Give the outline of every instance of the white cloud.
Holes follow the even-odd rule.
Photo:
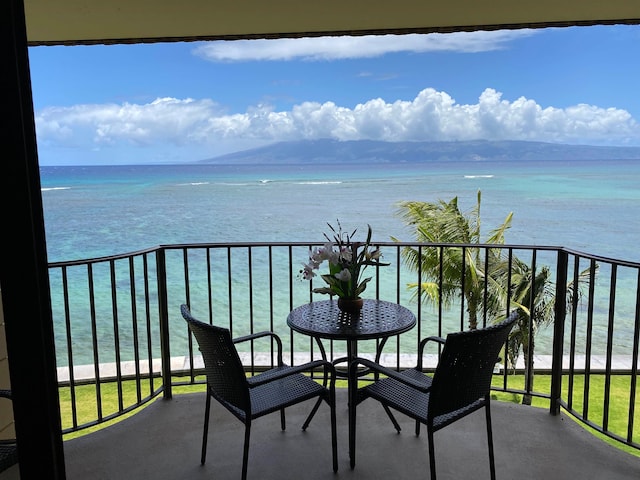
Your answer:
[[[166,98],[159,98],[148,104],[125,104],[80,105],[69,107],[48,107],[37,113],[36,118],[39,138],[48,143],[67,143],[71,146],[80,146],[89,141],[96,144],[114,144],[122,141],[139,146],[151,145],[166,139],[175,144],[189,144],[193,135],[197,136],[197,131],[193,131],[194,126],[207,121],[216,114],[215,103],[210,100],[202,100]]]
[[[326,37],[289,39],[217,41],[200,44],[192,53],[209,61],[272,61],[311,60],[335,60],[379,57],[389,53],[410,52],[416,53],[433,52],[465,52],[470,53],[496,50],[504,48],[514,39],[534,35],[534,30],[508,30],[425,34],[341,37]]]
[[[512,101],[502,98],[502,94],[491,88],[484,89],[475,104],[459,104],[447,93],[426,87],[414,99],[388,102],[380,98],[372,99],[353,108],[343,107],[332,102],[306,102],[296,105],[289,111],[276,111],[268,105],[258,105],[243,113],[225,114],[213,100],[161,98],[147,104],[113,104],[47,108],[38,113],[36,119],[38,142],[41,147],[109,148],[133,146],[159,149],[169,146],[190,151],[219,153],[224,145],[247,145],[254,146],[284,140],[330,138],[345,140],[372,139],[390,141],[441,141],[482,139],[493,140],[530,140],[601,145],[640,145],[640,125],[626,110],[581,104],[566,108],[542,107],[533,100],[522,97]]]

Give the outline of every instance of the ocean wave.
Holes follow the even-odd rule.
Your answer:
[[[42,187],[41,190],[42,192],[46,191],[63,190],[67,190],[72,188],[70,187]]]
[[[188,182],[179,184],[177,185],[188,186],[207,185],[211,183],[207,181],[203,181],[201,182]]]
[[[344,183],[341,181],[303,181],[301,182],[297,182],[297,184],[302,185],[317,185],[336,184],[340,184]]]
[[[472,179],[477,178],[492,178],[495,176],[492,174],[489,174],[485,175],[464,175],[464,178]]]

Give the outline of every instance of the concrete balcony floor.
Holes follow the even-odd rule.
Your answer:
[[[171,401],[158,400],[130,418],[92,434],[65,442],[66,471],[68,480],[133,479],[173,480],[178,479],[240,479],[244,425],[213,401],[207,459],[204,466],[200,466],[200,456],[205,398],[204,393],[175,395]],[[429,479],[426,429],[419,438],[414,435],[413,422],[398,413],[397,417],[403,430],[397,434],[379,404],[370,399],[358,407],[357,462],[354,471],[349,468],[346,391],[341,388],[338,392],[338,474],[332,472],[328,407],[323,404],[306,432],[299,429],[313,403],[309,402],[287,409],[287,430],[281,432],[277,413],[253,421],[247,478],[264,480],[279,479],[331,480],[336,479]],[[492,413],[497,479],[577,479],[638,480],[640,476],[640,459],[612,447],[588,433],[565,415],[551,416],[547,410],[501,402],[492,402]],[[481,410],[434,434],[438,479],[489,479],[489,471],[484,412]]]

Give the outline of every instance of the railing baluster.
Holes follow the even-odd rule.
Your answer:
[[[69,302],[68,269],[66,266],[61,268],[62,274],[62,281],[65,323],[66,331],[66,339],[68,366],[72,419],[72,425],[74,429],[78,427],[78,423],[76,399],[76,386],[74,370],[73,349],[73,341],[71,333],[71,319]]]
[[[132,324],[133,346],[136,389],[136,394],[137,402],[141,403],[142,398],[141,385],[140,358],[139,351],[138,326],[136,296],[136,281],[135,272],[134,257],[130,257],[129,262],[130,302],[131,308]]]
[[[184,249],[182,253],[182,263],[185,291],[185,300],[187,305],[191,308],[191,304],[190,283],[188,254],[188,250]],[[195,381],[195,377],[194,352],[193,337],[187,326],[185,324],[183,327],[187,332],[188,349],[189,367],[189,374],[192,382]]]
[[[152,337],[151,315],[150,300],[151,294],[149,282],[148,260],[148,256],[146,253],[142,255],[143,263],[144,293],[145,292],[144,300],[145,306],[145,317],[147,349],[147,357],[149,376],[149,397],[153,396],[154,388],[153,344]]]
[[[465,309],[466,277],[465,279],[466,271],[466,247],[461,247],[461,255],[462,261],[461,265],[460,292],[460,331],[465,330]],[[471,325],[468,326],[471,327]]]
[[[209,319],[209,323],[213,325],[214,323],[213,298],[212,297],[213,293],[212,276],[212,267],[211,252],[211,248],[206,248],[206,257],[207,279],[207,299]]]
[[[507,259],[508,271],[506,283],[508,287],[506,292],[507,296],[505,304],[505,318],[509,316],[511,310],[512,288],[512,278],[513,262],[514,252],[512,248],[507,248]],[[508,379],[507,370],[508,360],[506,357],[504,362],[505,368],[503,374],[503,390],[507,390],[508,384]],[[505,348],[505,354],[507,353]]]
[[[160,336],[162,379],[163,397],[166,399],[172,399],[171,362],[169,326],[169,319],[167,293],[167,278],[165,249],[159,249],[156,256],[157,283],[158,285],[158,307]]]
[[[268,282],[269,298],[269,328],[271,331],[275,331],[274,318],[274,310],[275,306],[274,301],[274,297],[273,264],[273,247],[270,245],[268,248],[268,254],[269,276]],[[272,337],[270,340],[270,345],[271,353],[270,358],[271,360],[270,367],[275,367],[274,356],[274,343],[275,341]],[[289,271],[293,271],[290,265],[289,267]]]
[[[636,302],[635,315],[634,334],[632,354],[631,373],[629,397],[629,409],[627,435],[627,443],[632,444],[634,437],[633,433],[634,431],[635,405],[636,406],[638,366],[640,345],[640,268],[638,271],[636,283]],[[636,443],[640,443],[639,439]]]
[[[614,263],[611,267],[609,301],[609,309],[607,333],[606,358],[605,375],[604,407],[603,410],[602,429],[608,430],[609,422],[609,410],[610,400],[611,378],[612,358],[613,350],[613,334],[614,318],[616,294],[617,271],[617,267]]]
[[[93,272],[93,263],[87,264],[88,272],[89,290],[90,312],[92,336],[92,341],[94,368],[94,372],[97,415],[98,421],[103,420],[102,409],[102,400],[100,374],[100,360],[98,344],[95,298],[95,294]]]
[[[562,395],[562,381],[564,330],[566,311],[566,292],[568,260],[568,254],[563,251],[558,251],[556,270],[555,314],[553,340],[552,371],[552,379],[550,397],[550,413],[556,415],[560,413],[560,407]]]
[[[232,271],[231,246],[228,246],[226,250],[227,254],[227,274],[228,296],[228,306],[229,328],[233,338],[234,323],[233,325],[233,294]]]
[[[527,326],[528,344],[528,354],[526,359],[527,363],[527,370],[528,374],[525,379],[525,387],[526,395],[531,395],[533,391],[534,365],[535,338],[534,335],[534,324],[536,316],[535,307],[536,309],[536,296],[537,292],[536,285],[536,274],[537,250],[533,249],[530,269],[531,275],[530,287],[529,312],[529,321]]]
[[[591,366],[592,337],[593,333],[594,307],[595,278],[596,264],[595,260],[591,260],[589,286],[589,298],[587,324],[585,355],[584,387],[583,392],[583,408],[582,415],[584,419],[588,419],[590,382]]]
[[[117,285],[115,264],[115,260],[112,259],[109,263],[110,279],[110,288],[112,308],[112,317],[114,341],[116,377],[116,381],[118,397],[118,411],[120,412],[124,411],[122,384],[121,357],[120,352],[120,334],[119,325]]]
[[[292,268],[293,263],[293,249],[290,244],[287,248],[289,269],[288,282],[288,308],[290,312],[294,307],[293,284],[294,269]],[[294,352],[295,348],[294,343],[294,337],[293,330],[289,329],[290,358],[289,362],[292,366],[294,363]],[[313,288],[312,281],[308,281],[309,301],[312,301],[312,290]],[[308,252],[307,258],[303,259],[304,263],[308,259],[311,253],[311,246],[308,246],[309,251]]]
[[[249,286],[248,291],[249,319],[249,333],[251,334],[255,333],[254,326],[254,306],[253,302],[254,294],[253,269],[253,251],[251,246],[247,247],[248,281]],[[255,374],[255,365],[254,361],[255,357],[255,343],[252,339],[250,342],[250,370],[252,375]]]
[[[444,269],[444,247],[440,246],[435,248],[439,249],[438,250],[438,258],[439,262],[438,271],[438,336],[443,337],[443,301]],[[438,353],[440,353],[441,349],[440,343],[438,346]],[[422,256],[422,247],[419,247],[419,252]]]
[[[573,410],[573,398],[574,388],[575,366],[576,348],[577,326],[577,311],[579,298],[578,293],[580,273],[580,257],[577,255],[574,256],[574,271],[571,298],[571,321],[569,363],[569,372],[568,395],[567,401],[569,410]]]
[[[487,326],[488,305],[489,287],[489,276],[488,272],[490,271],[489,258],[489,253],[490,251],[487,247],[484,251],[484,266],[485,273],[484,277],[483,298],[483,313],[482,324],[483,328]]]

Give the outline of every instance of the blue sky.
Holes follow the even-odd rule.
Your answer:
[[[29,51],[40,165],[154,163],[190,162],[280,141],[325,138],[344,140],[373,139],[395,141],[502,139],[543,141],[576,144],[640,146],[640,26],[600,26],[526,30],[420,35],[118,45],[106,46],[32,47]]]

